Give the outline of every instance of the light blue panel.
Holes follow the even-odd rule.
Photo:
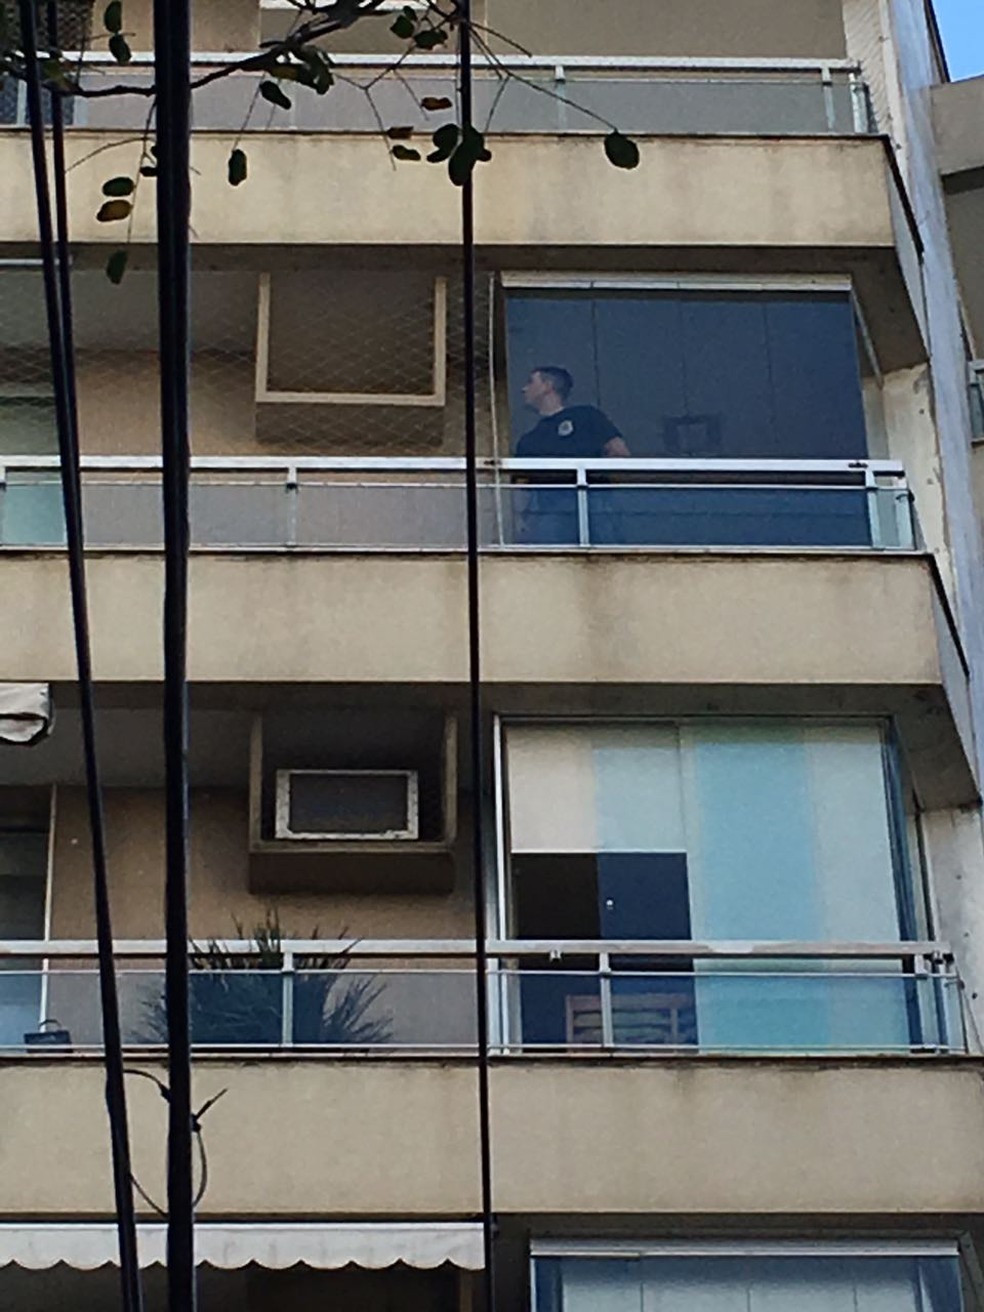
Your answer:
[[[8,483],[0,494],[0,544],[18,546],[60,546],[65,544],[65,530],[60,480],[55,480],[33,483]]]
[[[19,973],[0,971],[0,1048],[23,1047],[25,1033],[37,1030],[40,1021],[41,987],[41,976],[39,972]]]
[[[800,729],[785,726],[715,725],[696,727],[691,734],[690,838],[693,933],[696,940],[823,940],[824,930],[814,857],[814,817],[811,803],[808,752]],[[725,1049],[827,1048],[830,1042],[827,1020],[828,999],[814,991],[806,995],[786,973],[798,964],[778,961],[766,972],[761,962],[747,965],[761,977],[744,979],[742,963],[735,963],[732,974],[721,976],[720,964],[696,962],[698,1039],[702,1047]],[[718,978],[701,978],[701,971],[717,972]]]
[[[678,738],[675,729],[653,726],[643,730],[613,728],[592,736],[592,753],[595,781],[597,850],[604,852],[681,852],[686,850]]]
[[[824,938],[821,903],[817,891],[807,748],[797,728],[715,725],[692,730],[693,810],[689,848],[694,857],[691,881],[694,937],[698,939],[817,940]]]

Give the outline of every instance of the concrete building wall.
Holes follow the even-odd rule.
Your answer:
[[[497,139],[492,163],[477,174],[477,240],[484,246],[693,247],[895,247],[889,180],[880,142],[861,138],[672,138],[641,140],[643,165],[630,173],[611,169],[596,137]],[[375,137],[270,131],[250,138],[250,179],[237,191],[227,186],[226,161],[233,137],[218,133],[198,136],[192,147],[194,177],[193,228],[199,244],[256,244],[457,245],[460,225],[457,194],[443,170],[423,165],[395,168]],[[0,129],[0,232],[6,242],[32,242],[36,235],[29,148],[21,132]],[[72,167],[72,230],[77,242],[118,243],[120,235],[111,225],[96,222],[108,156],[104,153]],[[80,129],[67,140],[70,166],[112,136]],[[132,240],[138,244],[154,240],[153,207],[137,202]],[[116,172],[137,164],[130,145],[112,155]],[[558,198],[577,194],[578,205],[558,204]]]
[[[938,644],[954,644],[938,613],[930,568],[919,556],[670,553],[660,556],[490,556],[484,560],[484,677],[494,684],[695,684],[940,685],[945,667]],[[338,554],[327,564],[316,555],[204,553],[192,557],[189,677],[205,682],[463,683],[467,678],[464,562],[460,557]],[[157,682],[161,672],[159,624],[163,567],[157,555],[94,556],[89,572],[96,678],[113,682]],[[71,681],[75,672],[64,566],[57,555],[8,555],[0,579],[1,604],[19,621],[0,636],[0,659],[8,679]]]
[[[894,57],[890,71],[901,107],[902,153],[900,160],[925,248],[923,266],[931,357],[931,402],[938,442],[947,544],[953,564],[955,607],[972,667],[971,692],[978,752],[984,750],[984,585],[980,526],[975,509],[964,347],[932,115],[932,86],[939,79],[922,0],[892,0],[889,29]],[[940,892],[942,917],[955,941],[962,943],[971,996],[976,999],[978,1020],[984,1015],[979,999],[984,984],[978,944],[984,937],[980,890],[984,882],[984,849],[978,812],[962,820],[952,862],[944,863]]]
[[[657,6],[649,0],[578,0],[576,22],[566,0],[487,0],[489,27],[536,54],[556,54],[836,58],[845,55],[845,38],[839,3],[833,0],[745,0],[722,7],[716,0],[665,0]],[[504,52],[509,46],[500,40],[495,46]]]
[[[781,1216],[789,1227],[819,1216],[873,1215],[924,1222],[979,1212],[984,1206],[984,1107],[977,1064],[905,1059],[862,1062],[684,1060],[636,1062],[504,1061],[491,1071],[496,1209],[502,1213],[673,1218],[678,1222],[713,1215]],[[198,1063],[194,1106],[225,1088],[229,1091],[205,1116],[211,1178],[200,1216],[473,1216],[479,1207],[476,1074],[473,1063],[406,1061],[222,1060]],[[0,1142],[0,1215],[92,1215],[111,1211],[102,1068],[88,1061],[52,1064],[40,1058],[6,1065],[0,1088],[0,1116],[19,1131]],[[133,1079],[130,1090],[135,1172],[153,1196],[161,1196],[166,1107],[151,1082]]]
[[[191,795],[190,934],[195,941],[238,937],[237,923],[247,937],[275,906],[285,936],[366,939],[470,938],[474,928],[469,889],[463,883],[449,896],[286,895],[275,898],[250,893],[248,886],[248,822],[246,793],[228,789],[195,789]],[[163,938],[164,808],[161,789],[117,789],[106,792],[106,808],[114,931],[119,938]],[[50,915],[52,938],[94,938],[91,853],[84,790],[65,786],[58,790]]]

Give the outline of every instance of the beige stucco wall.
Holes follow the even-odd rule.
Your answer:
[[[496,556],[483,561],[484,675],[492,683],[877,684],[938,685],[941,680],[933,586],[927,562],[917,557],[693,554],[688,555]],[[194,681],[464,682],[467,676],[464,561],[459,557],[196,554],[191,568],[190,673]],[[161,671],[159,630],[163,569],[158,555],[94,556],[88,568],[95,676],[110,681],[157,680]],[[74,680],[65,565],[60,555],[10,554],[0,570],[0,606],[17,620],[0,635],[0,665],[7,679]]]
[[[984,1103],[976,1064],[904,1060],[863,1063],[668,1061],[635,1064],[547,1061],[500,1063],[492,1073],[495,1207],[497,1211],[602,1214],[926,1214],[979,1212],[984,1205]],[[449,1062],[222,1061],[198,1064],[195,1104],[227,1087],[228,1093],[205,1117],[211,1181],[201,1214],[469,1215],[479,1207],[474,1066]],[[6,1063],[0,1083],[0,1118],[18,1131],[0,1140],[0,1212],[57,1215],[108,1212],[110,1199],[102,1073],[97,1064],[39,1060]],[[130,1080],[135,1168],[144,1186],[160,1193],[166,1107],[147,1081]]]
[[[655,246],[893,247],[888,174],[881,141],[869,139],[642,138],[642,165],[630,173],[609,166],[596,137],[532,137],[494,142],[495,159],[477,174],[477,239],[482,245]],[[250,178],[234,192],[225,179],[231,136],[200,133],[193,144],[194,185],[193,230],[198,243],[350,243],[356,245],[457,244],[460,234],[459,196],[442,169],[423,164],[395,167],[375,137],[269,132],[249,137]],[[36,240],[29,144],[17,130],[0,130],[0,231],[7,242]],[[96,223],[104,180],[137,164],[132,144],[78,163],[71,173],[72,229],[76,242],[119,242],[118,225]],[[77,130],[68,140],[70,164],[113,139],[112,134]],[[150,191],[138,203],[132,239],[139,244],[154,238]],[[576,206],[558,201],[576,194]]]
[[[247,802],[245,794],[232,790],[192,791],[189,929],[195,941],[236,937],[237,921],[248,935],[275,905],[285,935],[366,938],[469,938],[474,928],[467,889],[461,885],[452,895],[363,897],[340,895],[270,897],[252,895],[247,887],[248,863]],[[164,822],[163,796],[161,790],[109,789],[105,795],[108,852],[115,935],[120,938],[163,938]],[[94,939],[91,854],[84,790],[60,787],[57,800],[51,902],[51,937]]]
[[[570,0],[488,0],[488,26],[537,54],[567,54],[759,57],[843,57],[846,39],[839,4],[834,0],[743,0],[722,6],[718,0],[664,0],[657,6],[650,0],[577,0],[577,23],[571,21]]]
[[[259,0],[202,0],[193,10],[192,48],[197,51],[213,53],[247,51],[255,47],[259,37]],[[153,49],[153,11],[152,0],[124,0],[124,30],[129,34],[131,47],[136,51],[149,51]]]

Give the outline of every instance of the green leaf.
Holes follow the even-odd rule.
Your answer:
[[[126,38],[120,34],[116,34],[111,36],[108,43],[110,52],[117,63],[126,64],[130,62],[132,58],[132,53]]]
[[[236,148],[231,151],[228,162],[228,180],[231,186],[238,186],[247,179],[248,165],[246,153],[240,148]]]
[[[141,165],[139,169],[140,176],[151,178],[156,178],[158,174],[156,166],[152,165]]]
[[[128,197],[135,191],[135,181],[129,176],[118,176],[105,182],[102,187],[103,196],[112,197]]]
[[[486,162],[492,158],[491,153],[486,147],[484,135],[472,126],[468,126],[462,134],[460,142],[449,159],[448,166],[449,177],[455,186],[464,186],[478,162]]]
[[[413,38],[414,44],[419,50],[432,50],[448,41],[448,32],[442,28],[425,28],[415,34]]]
[[[298,57],[307,67],[310,77],[309,83],[319,96],[325,94],[334,83],[331,60],[327,53],[315,46],[302,46],[297,49],[296,53]]]
[[[259,94],[267,101],[279,107],[290,110],[292,106],[291,102],[275,81],[263,81],[259,87]]]
[[[435,149],[427,158],[431,162],[439,163],[450,159],[458,145],[461,133],[457,124],[451,123],[443,125],[433,133],[432,139]]]
[[[452,108],[452,101],[446,97],[425,96],[420,102],[423,109],[430,112],[435,112],[447,110]]]
[[[617,130],[613,130],[605,137],[604,144],[605,153],[610,163],[619,168],[631,170],[639,166],[640,160],[640,152],[636,143],[631,139],[625,136]]]
[[[128,261],[128,252],[125,248],[113,252],[107,260],[105,268],[106,276],[115,285],[119,285],[124,277]]]
[[[392,126],[386,129],[386,136],[392,140],[406,140],[411,139],[414,133],[414,129],[412,125],[402,125],[398,126]]]
[[[132,205],[130,201],[122,199],[112,199],[104,202],[97,213],[96,217],[99,222],[114,222],[128,218],[132,211]]]
[[[105,30],[113,34],[119,34],[122,30],[123,14],[121,0],[111,0],[104,12],[103,19]]]
[[[398,143],[392,147],[392,154],[397,160],[406,161],[420,161],[422,157],[419,150]]]
[[[49,58],[41,61],[41,75],[44,82],[67,90],[71,86],[66,67],[59,58]]]
[[[391,25],[390,30],[398,39],[407,40],[414,36],[416,28],[416,18],[412,10],[408,13],[405,9],[394,21]]]

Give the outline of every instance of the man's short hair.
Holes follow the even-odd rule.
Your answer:
[[[566,401],[573,389],[574,381],[569,371],[562,367],[553,365],[536,366],[532,372],[537,373],[549,381],[553,389],[562,400]]]

